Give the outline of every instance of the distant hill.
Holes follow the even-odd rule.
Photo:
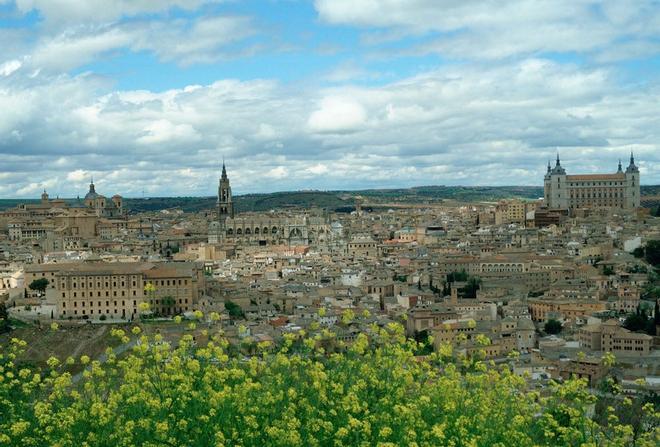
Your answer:
[[[542,197],[544,188],[538,186],[421,186],[409,188],[326,191],[298,191],[240,195],[234,197],[237,212],[255,211],[259,212],[290,207],[304,208],[319,207],[330,209],[351,209],[355,204],[355,197],[362,197],[364,201],[374,203],[390,203],[394,202],[411,203],[432,203],[444,200],[469,201],[495,201],[508,198],[535,199]],[[172,197],[124,198],[125,206],[134,213],[154,211],[171,208],[179,208],[185,212],[196,212],[216,207],[216,196],[210,197]],[[38,203],[39,199],[0,199],[0,210],[8,209],[22,203]],[[660,196],[660,185],[642,185],[642,196]]]

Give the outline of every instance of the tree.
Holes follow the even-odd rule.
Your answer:
[[[5,304],[4,303],[0,303],[0,334],[4,333],[9,332],[11,328],[10,328],[9,324],[8,315]]]
[[[476,294],[482,283],[481,278],[477,277],[469,277],[466,285],[463,289],[464,296],[467,298],[476,298]]]
[[[34,291],[40,292],[41,294],[45,293],[46,288],[48,287],[49,281],[49,280],[45,278],[41,278],[35,280],[30,283],[29,288]]]
[[[609,276],[614,275],[615,272],[613,267],[609,265],[605,265],[603,269],[603,273],[605,276]]]
[[[628,315],[623,323],[623,327],[634,332],[644,332],[649,335],[653,336],[656,335],[655,322],[654,318],[646,313],[646,309],[642,309],[638,306],[636,312]]]
[[[562,323],[559,321],[555,319],[550,319],[545,323],[544,327],[544,331],[548,334],[558,334],[561,332],[562,328]]]
[[[645,252],[645,258],[647,262],[655,267],[660,266],[660,240],[652,240],[647,242],[644,252]]]
[[[243,311],[239,305],[230,300],[226,300],[225,303],[224,303],[230,317],[235,318],[242,318],[244,315]]]

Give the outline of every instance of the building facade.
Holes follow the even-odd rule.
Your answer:
[[[263,214],[257,213],[245,213],[239,216],[235,216],[231,188],[224,162],[218,188],[217,211],[217,219],[209,224],[208,233],[208,240],[209,244],[227,243],[241,245],[306,245],[324,241],[330,234],[330,229],[328,221],[324,216],[315,216],[274,213]]]
[[[86,319],[100,319],[104,318],[128,320],[133,319],[140,314],[140,304],[144,302],[148,303],[151,311],[158,315],[171,316],[194,310],[205,289],[205,279],[202,266],[195,263],[182,262],[170,263],[111,263],[101,262],[97,263],[46,264],[26,268],[26,278],[49,278],[49,288],[54,289],[56,309],[54,317],[59,318]]]
[[[548,209],[554,209],[571,210],[581,208],[615,208],[631,210],[640,207],[640,174],[631,152],[630,162],[624,172],[620,161],[616,174],[601,174],[567,175],[566,170],[562,167],[558,155],[553,169],[549,162],[544,180],[544,201]]]

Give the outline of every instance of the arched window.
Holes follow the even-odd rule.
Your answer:
[[[242,229],[238,228],[240,229],[237,229],[236,233],[237,235],[241,235],[243,234]]]
[[[246,228],[245,231],[245,235],[251,235],[252,233],[250,229],[251,228]]]
[[[257,226],[254,230],[254,234],[257,235],[259,235],[260,231],[260,230]]]
[[[227,235],[233,235],[233,229],[231,228],[227,230]]]
[[[278,230],[277,231],[277,227],[273,226],[275,227],[272,227],[271,233],[274,235],[275,234],[277,234]]]

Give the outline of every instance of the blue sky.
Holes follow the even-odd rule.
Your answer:
[[[215,192],[221,159],[225,156],[235,193],[304,189],[348,189],[426,185],[541,185],[545,164],[558,150],[569,173],[610,172],[634,150],[644,184],[660,184],[660,113],[660,1],[623,2],[611,0],[514,0],[503,2],[467,0],[61,0],[0,0],[0,197],[35,197],[45,187],[52,195],[73,196],[83,193],[92,174],[101,193],[129,195],[209,195]]]

